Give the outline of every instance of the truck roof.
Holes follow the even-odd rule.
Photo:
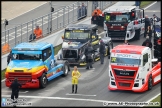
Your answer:
[[[137,7],[135,6],[112,6],[108,8],[103,12],[115,12],[113,11],[122,12],[129,12],[133,9]]]
[[[97,25],[95,24],[71,24],[67,26],[66,29],[77,29],[75,30],[82,29],[90,29],[97,28]]]
[[[14,47],[13,50],[20,50],[18,49],[25,50],[43,50],[52,45],[48,43],[39,42],[35,42],[33,43],[23,42],[25,43],[21,43]]]
[[[117,45],[117,46],[113,48],[111,52],[116,53],[121,53],[134,54],[142,54],[143,50],[147,47],[143,46],[133,45]]]

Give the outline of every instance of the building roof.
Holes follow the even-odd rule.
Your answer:
[[[108,8],[103,12],[115,12],[113,11],[120,12],[129,12],[133,9],[137,7],[135,6],[112,6]]]
[[[29,43],[23,42],[25,43],[21,43],[14,47],[13,50],[43,50],[48,47],[52,45],[48,43],[39,42]]]
[[[146,47],[145,46],[131,45],[117,45],[117,46],[113,48],[111,52],[116,53],[121,53],[134,54],[142,54],[142,52]]]
[[[97,25],[95,24],[71,24],[67,26],[66,29],[91,29],[96,27],[97,29]]]

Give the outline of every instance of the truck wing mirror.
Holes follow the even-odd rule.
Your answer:
[[[96,30],[96,35],[98,35],[98,30]]]
[[[98,40],[101,40],[101,36],[97,37],[100,39]]]
[[[152,62],[157,62],[158,60],[159,59],[155,58],[150,61]]]

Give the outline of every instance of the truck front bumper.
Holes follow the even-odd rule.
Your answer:
[[[117,87],[116,82],[110,80],[110,83],[108,85],[108,89],[112,91],[117,90],[124,90],[136,92],[143,92],[148,90],[148,85],[147,87],[148,83],[146,82],[140,87],[134,87],[134,83],[130,84],[133,86],[129,87],[122,87],[120,86],[119,88],[119,84]]]
[[[32,80],[33,81],[23,83],[21,88],[39,88],[39,80],[37,79],[36,79]],[[8,79],[5,80],[5,84],[7,87],[11,87],[10,86],[12,82]],[[23,82],[19,81],[17,81],[21,84]]]

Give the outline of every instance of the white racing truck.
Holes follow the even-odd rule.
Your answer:
[[[105,35],[109,37],[111,37],[112,40],[128,40],[133,39],[138,40],[140,39],[140,35],[144,34],[145,30],[145,22],[144,9],[135,8],[137,7],[135,6],[112,6],[110,7],[104,11],[104,25]]]

